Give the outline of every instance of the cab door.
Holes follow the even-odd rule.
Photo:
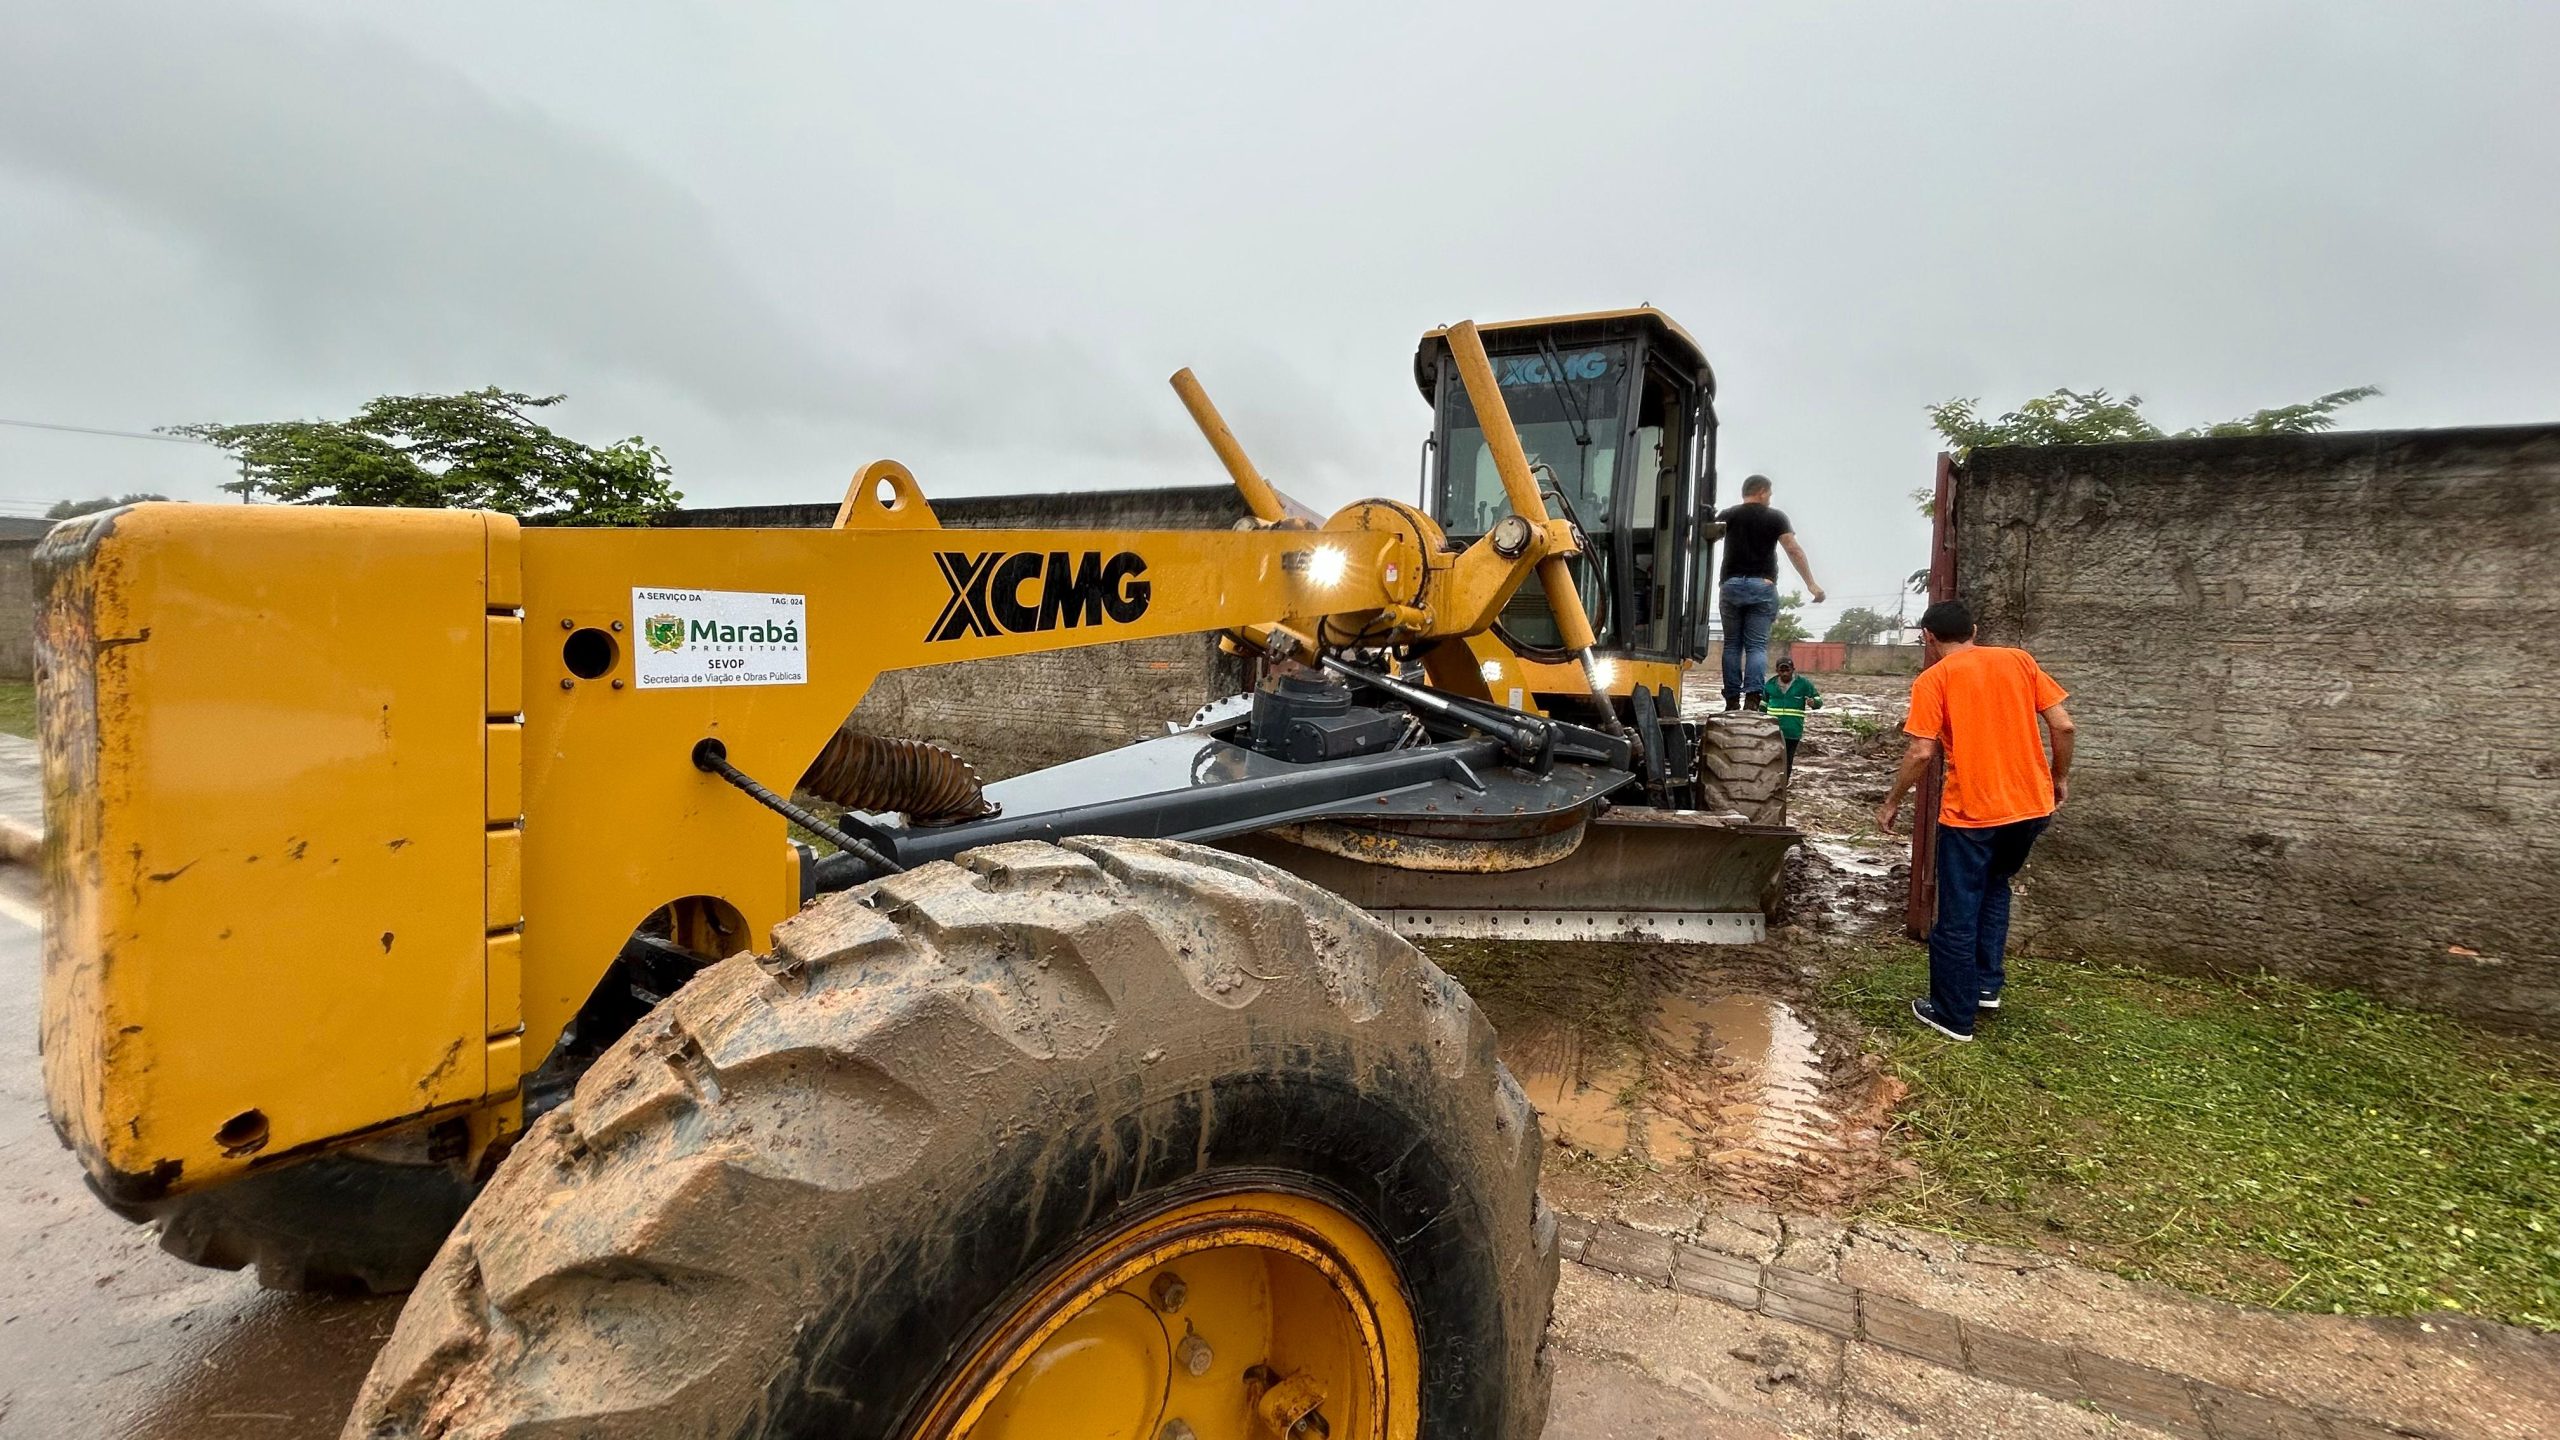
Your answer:
[[[1620,583],[1616,613],[1624,618],[1614,642],[1637,658],[1676,663],[1694,649],[1703,555],[1698,507],[1701,401],[1694,379],[1656,357],[1647,356],[1638,379],[1630,441],[1631,461],[1624,499],[1614,525]]]
[[[1696,423],[1692,483],[1694,500],[1684,505],[1693,537],[1683,543],[1683,560],[1688,570],[1683,592],[1685,603],[1682,632],[1686,637],[1683,659],[1702,662],[1708,655],[1715,616],[1713,575],[1714,545],[1706,536],[1717,512],[1716,454],[1717,424],[1712,394],[1700,393],[1695,402]]]

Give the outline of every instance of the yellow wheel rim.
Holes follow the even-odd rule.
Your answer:
[[[1250,1190],[1193,1200],[1133,1222],[1091,1244],[996,1325],[930,1405],[916,1436],[999,1440],[1408,1440],[1418,1428],[1419,1352],[1412,1312],[1390,1257],[1359,1222],[1332,1204],[1283,1191]]]

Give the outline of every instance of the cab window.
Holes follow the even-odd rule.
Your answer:
[[[1558,488],[1595,542],[1608,528],[1617,483],[1623,416],[1622,394],[1630,352],[1623,343],[1533,350],[1490,355],[1505,403],[1533,469],[1544,467],[1538,482]],[[1454,537],[1480,536],[1513,511],[1465,389],[1452,375],[1441,387],[1447,439],[1441,512],[1444,528]]]

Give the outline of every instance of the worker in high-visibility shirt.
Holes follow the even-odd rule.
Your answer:
[[[1763,702],[1765,712],[1775,719],[1783,737],[1787,760],[1787,773],[1791,778],[1794,759],[1803,734],[1807,708],[1821,708],[1822,698],[1813,683],[1797,674],[1790,656],[1777,660],[1773,673],[1765,683]]]
[[[1929,936],[1931,994],[1910,1001],[1915,1019],[1955,1041],[1971,1041],[1979,1014],[2000,1011],[2013,880],[2068,793],[2077,729],[2064,704],[2067,694],[2024,649],[1980,645],[1972,613],[1960,600],[1940,600],[1923,613],[1926,666],[1914,682],[1904,728],[1911,740],[1876,819],[1880,832],[1894,834],[1902,801],[1944,756],[1944,782],[1935,838],[1936,916]]]

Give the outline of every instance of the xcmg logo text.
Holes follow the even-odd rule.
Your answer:
[[[1120,624],[1135,621],[1149,609],[1152,588],[1143,558],[1127,550],[1106,556],[1099,552],[938,552],[935,558],[952,595],[925,638],[931,643],[974,635],[989,637],[1101,624],[1105,617]]]

